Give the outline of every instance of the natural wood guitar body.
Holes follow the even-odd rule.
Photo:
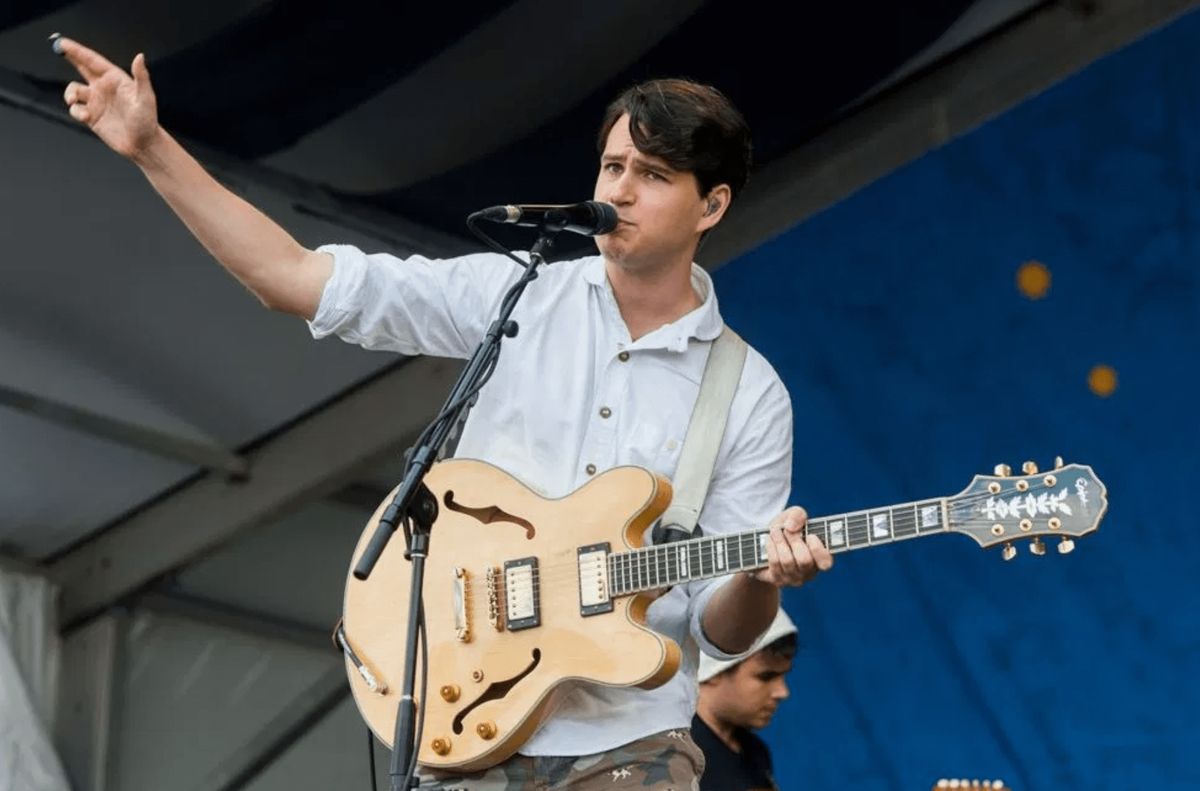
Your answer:
[[[541,497],[502,469],[476,460],[450,460],[436,465],[425,481],[438,500],[439,512],[432,534],[424,584],[425,619],[429,650],[428,700],[423,703],[424,727],[417,760],[432,768],[471,771],[489,767],[511,756],[535,729],[558,695],[578,681],[619,686],[657,687],[671,678],[679,663],[679,646],[644,626],[648,594],[615,599],[611,612],[582,615],[578,548],[608,542],[613,552],[641,545],[642,534],[670,504],[670,482],[639,467],[623,467],[608,471],[565,498],[554,500]],[[403,673],[411,573],[402,536],[396,535],[365,582],[348,575],[344,614],[345,637],[362,663],[387,687],[385,693],[373,692],[348,658],[347,665],[353,696],[366,723],[381,741],[391,746]],[[488,568],[502,572],[506,561],[536,557],[538,625],[517,630],[498,629],[489,621]],[[356,563],[385,508],[382,504],[365,530],[353,557]],[[465,613],[469,632],[465,640],[458,635]]]

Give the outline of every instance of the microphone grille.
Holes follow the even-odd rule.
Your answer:
[[[588,201],[587,203],[593,214],[596,220],[595,224],[596,228],[594,235],[600,235],[610,233],[617,227],[618,221],[618,216],[616,208],[612,205],[608,203],[596,201]]]

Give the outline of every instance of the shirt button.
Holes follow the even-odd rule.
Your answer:
[[[585,472],[589,475],[593,475],[596,473],[597,469],[594,464],[588,464],[585,468]]]
[[[600,409],[599,412],[600,417],[606,419],[610,417],[612,413],[612,410],[606,406]]]
[[[629,352],[623,351],[618,354],[618,359],[623,362],[629,361],[630,356]]]

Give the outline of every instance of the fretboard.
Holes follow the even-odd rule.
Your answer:
[[[609,595],[618,596],[659,589],[686,582],[763,568],[768,565],[767,544],[769,533],[766,528],[728,535],[706,536],[611,554],[608,559]],[[809,519],[805,532],[817,536],[833,554],[946,531],[946,500],[934,499],[882,508]]]

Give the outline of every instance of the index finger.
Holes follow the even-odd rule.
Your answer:
[[[63,37],[58,39],[58,45],[64,58],[70,62],[85,79],[92,80],[98,78],[106,72],[117,67],[97,52],[71,39]]]

